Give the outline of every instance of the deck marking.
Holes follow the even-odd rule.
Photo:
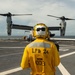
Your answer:
[[[6,72],[1,72],[0,75],[5,75],[16,72],[22,70],[22,68],[20,67],[15,68],[10,70],[4,71]]]
[[[65,75],[71,75],[64,66],[60,63],[58,67],[62,74]],[[62,58],[70,55],[75,54],[75,52],[70,52],[72,53],[65,54],[60,56],[60,58]]]
[[[24,47],[0,47],[1,48],[5,48],[3,49],[10,48],[26,48]]]
[[[70,55],[75,54],[75,50],[74,52],[72,52],[65,54],[61,55],[60,58],[62,58]]]
[[[60,71],[62,74],[63,75],[71,75],[64,66],[60,63],[58,67]]]
[[[0,57],[5,57],[9,56],[14,55],[22,54],[24,52],[19,52],[21,53],[15,53],[3,55],[0,55]]]
[[[69,49],[59,49],[59,51],[69,51]]]
[[[2,72],[1,71],[0,75],[4,75],[16,72],[23,70],[20,68],[22,67],[18,67],[16,68]],[[58,67],[62,74],[65,75],[71,75],[65,68],[61,63],[60,63]],[[68,53],[60,56],[60,58],[61,58],[71,55],[75,54],[75,50],[74,52]]]

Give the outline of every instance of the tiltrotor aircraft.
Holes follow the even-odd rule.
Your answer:
[[[7,21],[7,34],[10,35],[11,35],[12,28],[13,29],[17,29],[28,30],[32,30],[33,28],[33,26],[21,25],[13,24],[12,21],[12,16],[18,16],[29,15],[33,15],[31,14],[11,14],[9,11],[8,13],[2,14],[0,14],[2,16],[6,16],[7,18],[6,17]],[[64,16],[60,17],[50,15],[46,15],[48,16],[57,18],[61,20],[60,26],[50,27],[47,28],[51,31],[54,30],[60,30],[60,36],[65,36],[66,24],[65,20],[75,20],[75,19],[65,18]]]
[[[66,16],[59,17],[51,15],[46,15],[48,16],[58,18],[57,20],[61,19],[59,20],[61,20],[60,25],[61,26],[57,27],[57,30],[60,30],[60,36],[65,36],[66,24],[67,24],[65,20],[75,20],[75,19],[67,18],[64,17]]]

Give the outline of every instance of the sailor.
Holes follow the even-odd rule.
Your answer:
[[[48,28],[45,24],[41,23],[39,23],[35,25],[33,31],[33,35],[36,39],[25,47],[21,63],[22,70],[23,69],[31,68],[32,72],[29,74],[34,75],[55,75],[56,69],[55,69],[59,64],[60,63],[59,52],[58,52],[56,47],[54,43],[50,41],[47,40],[46,37],[47,39],[49,34],[48,31],[49,33]]]

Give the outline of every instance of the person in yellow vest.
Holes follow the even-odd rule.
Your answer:
[[[35,25],[33,31],[33,35],[36,39],[25,47],[21,63],[22,70],[23,69],[31,68],[32,72],[31,71],[31,75],[55,75],[56,69],[55,69],[59,64],[60,63],[59,52],[58,52],[56,47],[54,43],[47,40],[46,37],[47,39],[49,34],[48,31],[49,33],[48,28],[45,24],[41,23],[39,23]]]

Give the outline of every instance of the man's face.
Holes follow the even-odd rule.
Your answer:
[[[36,35],[42,36],[40,35],[46,35],[46,27],[44,26],[39,25],[38,27],[37,25],[35,29]]]

